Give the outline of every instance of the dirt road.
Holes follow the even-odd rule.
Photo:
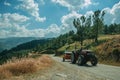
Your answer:
[[[79,66],[76,64],[72,64],[68,61],[66,62],[62,62],[62,59],[58,57],[54,57],[52,56],[53,59],[62,66],[63,66],[65,70],[63,71],[64,72],[60,71],[61,73],[57,76],[61,76],[63,79],[64,80],[120,80],[120,67],[112,66],[100,64],[96,65],[98,66],[93,67],[88,65],[84,66]]]
[[[79,66],[76,64],[71,64],[70,61],[62,62],[62,58],[58,57],[50,56],[54,61],[54,62],[53,66],[47,69],[42,71],[38,71],[37,73],[26,76],[25,76],[21,79],[20,80],[120,80],[120,67],[112,66],[107,65],[99,64],[96,66],[92,67],[88,65],[84,66]],[[18,80],[20,79],[16,79]]]

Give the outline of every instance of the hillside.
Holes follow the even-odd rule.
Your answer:
[[[93,41],[94,40],[85,40],[84,43],[83,47],[86,49],[90,49],[94,51],[98,57],[99,59],[99,61],[104,62],[110,62],[108,64],[113,62],[114,64],[114,62],[117,63],[115,62],[119,63],[120,61],[120,35],[102,35],[104,36],[101,35],[98,40],[99,40],[99,42],[97,46]],[[77,43],[73,43],[69,45],[66,45],[58,49],[58,53],[61,52],[63,53],[66,49],[69,51],[75,50],[74,49],[75,44],[77,45],[77,49],[80,49],[80,43],[79,42],[75,42]]]
[[[27,56],[29,52],[34,51],[36,51],[43,54],[45,53],[49,54],[54,53],[57,55],[61,55],[63,54],[65,50],[71,51],[75,50],[74,49],[76,43],[77,49],[80,49],[81,47],[79,42],[74,42],[71,38],[68,33],[64,35],[61,35],[61,36],[57,38],[47,39],[34,40],[26,43],[21,44],[15,47],[10,49],[11,50],[4,50],[4,51],[0,53],[0,59],[1,59],[0,63],[2,63],[13,57],[15,57],[19,58]],[[97,45],[96,45],[92,39],[88,39],[84,41],[83,48],[88,49],[90,49],[94,51],[97,55],[100,61],[104,61],[109,60],[113,62],[119,62],[119,58],[118,55],[119,57],[120,45],[120,35],[100,35],[98,39],[99,41]],[[66,43],[69,42],[69,44]],[[117,55],[116,53],[117,50]]]
[[[38,39],[40,38],[32,37],[11,37],[9,38],[0,38],[0,53],[2,50],[9,49],[10,49],[17,46],[17,45],[27,42],[37,39]]]
[[[0,63],[2,63],[8,60],[9,59],[13,58],[11,57],[15,57],[19,58],[27,56],[28,54],[31,50],[36,50],[37,45],[38,46],[43,46],[44,43],[45,45],[46,41],[47,43],[49,39],[42,39],[38,40],[33,40],[29,42],[24,43],[16,46],[17,47],[14,47],[9,50],[5,50],[0,53]],[[34,49],[34,48],[35,48],[35,49]]]
[[[120,35],[119,37],[115,37],[110,39],[111,40],[108,40],[104,43],[101,44],[97,46],[95,51],[101,61],[106,61],[111,62],[109,61],[113,62],[111,61],[120,62]]]

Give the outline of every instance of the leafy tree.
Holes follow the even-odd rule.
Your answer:
[[[81,47],[83,45],[83,41],[88,38],[90,37],[91,29],[90,28],[92,27],[90,27],[92,23],[91,21],[91,17],[90,15],[87,19],[85,16],[81,16],[80,18],[76,19],[74,19],[73,23],[75,27],[77,30],[76,36],[75,34],[73,38],[75,41],[80,41]]]
[[[98,36],[99,34],[102,30],[104,24],[103,23],[103,19],[105,12],[103,11],[101,15],[101,12],[102,11],[98,10],[94,12],[93,19],[93,27],[92,31],[94,35],[95,43],[98,43]]]
[[[86,20],[85,16],[81,16],[80,18],[74,19],[73,23],[75,27],[77,30],[77,34],[73,36],[76,36],[73,38],[77,41],[80,41],[81,47],[83,44],[83,42],[85,38],[85,20]]]

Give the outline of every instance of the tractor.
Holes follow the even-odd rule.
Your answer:
[[[98,62],[98,60],[94,53],[90,50],[85,50],[79,49],[81,50],[72,51],[71,58],[71,63],[73,64],[77,63],[79,65],[85,65],[89,60],[93,66],[96,66]]]

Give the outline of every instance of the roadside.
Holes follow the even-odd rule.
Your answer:
[[[11,80],[119,80],[120,76],[119,77],[120,71],[120,67],[112,66],[107,65],[99,64],[98,65],[94,67],[88,66],[79,66],[75,64],[71,64],[70,61],[62,62],[62,58],[58,57],[53,57],[55,56],[51,55],[50,56],[54,61],[53,65],[51,67],[44,69],[46,70],[41,70],[35,73],[31,74],[29,74],[21,76],[16,77],[16,79],[14,76],[14,79],[8,79]]]

